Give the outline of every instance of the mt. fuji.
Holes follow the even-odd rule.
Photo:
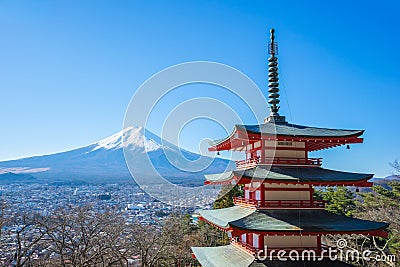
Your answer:
[[[232,167],[232,162],[224,159],[215,158],[210,166],[198,173],[192,173],[180,170],[175,167],[171,163],[182,159],[182,155],[186,158],[185,163],[190,170],[190,164],[196,164],[195,160],[201,156],[199,155],[182,149],[164,140],[142,127],[128,127],[118,133],[87,146],[69,151],[54,154],[24,158],[16,160],[0,162],[0,174],[9,172],[16,173],[28,173],[39,179],[49,182],[56,181],[76,181],[118,183],[116,182],[128,181],[132,179],[131,175],[128,170],[124,157],[123,148],[128,148],[134,156],[133,162],[129,166],[140,170],[140,175],[145,177],[153,173],[149,170],[142,169],[144,158],[148,156],[153,165],[160,174],[173,182],[188,185],[200,185],[204,180],[203,175],[209,173],[217,173],[223,171],[227,168]],[[165,152],[168,151],[168,158]]]
[[[96,147],[91,150],[91,152],[95,151],[99,149],[104,149],[108,150],[113,149],[113,150],[122,148],[125,146],[130,145],[135,150],[142,153],[154,151],[164,147],[158,143],[161,143],[161,139],[147,130],[146,131],[141,127],[128,127],[120,132],[102,140],[95,143]],[[145,131],[148,134],[145,137]]]

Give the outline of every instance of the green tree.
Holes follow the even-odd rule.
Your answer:
[[[323,200],[327,201],[327,206],[326,210],[327,210],[333,213],[342,215],[351,216],[353,215],[356,208],[356,203],[355,196],[353,192],[347,188],[342,186],[337,187],[329,187],[325,189],[316,189],[314,192],[314,199],[319,200]]]
[[[229,185],[225,185],[223,186],[222,186],[220,194],[219,193],[219,198],[215,201],[213,207],[214,209],[218,209],[230,207],[234,206],[233,198],[236,197],[243,197],[244,193],[242,188],[238,185],[233,186]]]
[[[316,187],[315,189],[314,187],[313,195],[313,199],[316,200],[323,200],[323,191],[322,187]]]

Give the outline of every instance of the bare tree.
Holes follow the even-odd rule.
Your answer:
[[[4,232],[3,228],[4,229],[10,219],[6,211],[8,207],[8,205],[3,201],[5,200],[1,200],[0,203],[0,264],[4,265],[7,261],[7,256],[5,252],[7,251],[7,241],[8,237]]]
[[[393,262],[393,254],[397,261],[400,259],[400,182],[396,181],[389,181],[385,187],[378,185],[374,185],[371,192],[359,193],[360,199],[357,206],[356,217],[363,219],[378,221],[384,221],[389,223],[388,231],[389,235],[388,239],[384,239],[372,237],[364,237],[365,240],[362,243],[374,248],[374,250],[386,259],[390,259],[377,262],[366,262],[364,266],[395,266],[395,262]],[[395,161],[390,165],[394,168],[395,174],[400,175],[400,165],[398,161]]]
[[[34,214],[23,214],[12,217],[9,222],[10,226],[9,235],[11,235],[14,244],[14,248],[11,249],[14,254],[13,265],[17,267],[23,266],[27,265],[35,259],[47,245],[44,238],[45,234],[42,230],[38,222],[42,219],[40,215]]]
[[[398,160],[393,161],[395,162],[390,163],[390,164],[394,170],[395,174],[398,176],[400,176],[400,164]]]
[[[69,211],[62,210],[57,212],[55,216],[44,225],[45,231],[50,240],[52,245],[50,249],[60,266],[74,266],[78,267],[91,266],[126,266],[131,251],[125,247],[125,238],[127,235],[125,228],[124,220],[121,215],[114,211],[98,212],[94,212],[90,206],[79,207]]]
[[[191,250],[191,246],[197,245],[199,241],[196,234],[198,228],[192,225],[190,215],[184,215],[172,214],[164,221],[162,231],[163,233],[169,241],[168,254],[167,252],[163,261],[168,266],[192,266],[192,264],[196,262],[192,257]]]
[[[111,209],[99,212],[90,206],[83,206],[58,210],[47,216],[40,216],[35,214],[12,216],[12,220],[7,221],[8,231],[2,234],[11,247],[13,257],[3,264],[18,266],[71,266],[75,267],[98,266],[127,266],[130,259],[140,257],[142,267],[175,266],[198,266],[197,261],[191,257],[191,246],[218,245],[223,244],[228,240],[225,234],[202,223],[193,226],[190,215],[171,215],[155,225],[138,223],[127,223],[121,212]]]
[[[134,252],[140,256],[142,264],[142,267],[149,267],[156,266],[160,260],[164,258],[169,251],[168,249],[170,244],[170,241],[161,228],[153,225],[143,225],[137,221],[136,223],[129,225],[131,236],[130,234],[130,238]]]

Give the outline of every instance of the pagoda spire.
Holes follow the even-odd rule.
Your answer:
[[[279,95],[280,97],[279,90],[278,63],[278,59],[276,56],[278,53],[278,46],[275,40],[275,30],[271,28],[270,33],[270,41],[268,47],[268,51],[270,55],[268,59],[268,88],[269,86],[268,93],[269,91],[268,99],[269,97],[268,103],[270,104],[270,108],[271,112],[268,118],[265,119],[265,122],[285,122],[285,116],[280,116],[278,112],[280,108],[279,104],[280,102]]]

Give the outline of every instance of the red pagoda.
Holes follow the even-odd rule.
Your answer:
[[[314,186],[346,186],[369,187],[373,184],[368,181],[374,174],[354,173],[326,169],[321,167],[322,159],[309,157],[310,152],[346,145],[363,142],[363,130],[350,130],[319,128],[292,124],[287,122],[284,116],[279,115],[279,95],[277,45],[274,39],[274,32],[272,28],[269,49],[269,101],[271,113],[261,125],[236,125],[232,133],[226,138],[215,141],[209,149],[211,151],[231,150],[244,152],[247,159],[236,162],[236,170],[214,175],[206,175],[206,184],[220,184],[242,185],[244,190],[244,198],[235,198],[233,207],[214,210],[200,210],[200,219],[228,233],[232,241],[228,246],[212,247],[192,247],[193,253],[203,267],[292,266],[352,266],[345,263],[328,259],[322,261],[289,261],[281,262],[273,258],[260,259],[260,251],[267,247],[269,251],[275,250],[296,251],[312,250],[319,255],[328,248],[323,244],[321,237],[328,234],[359,234],[373,236],[387,237],[387,223],[363,220],[335,214],[325,210],[325,202],[313,199]]]

